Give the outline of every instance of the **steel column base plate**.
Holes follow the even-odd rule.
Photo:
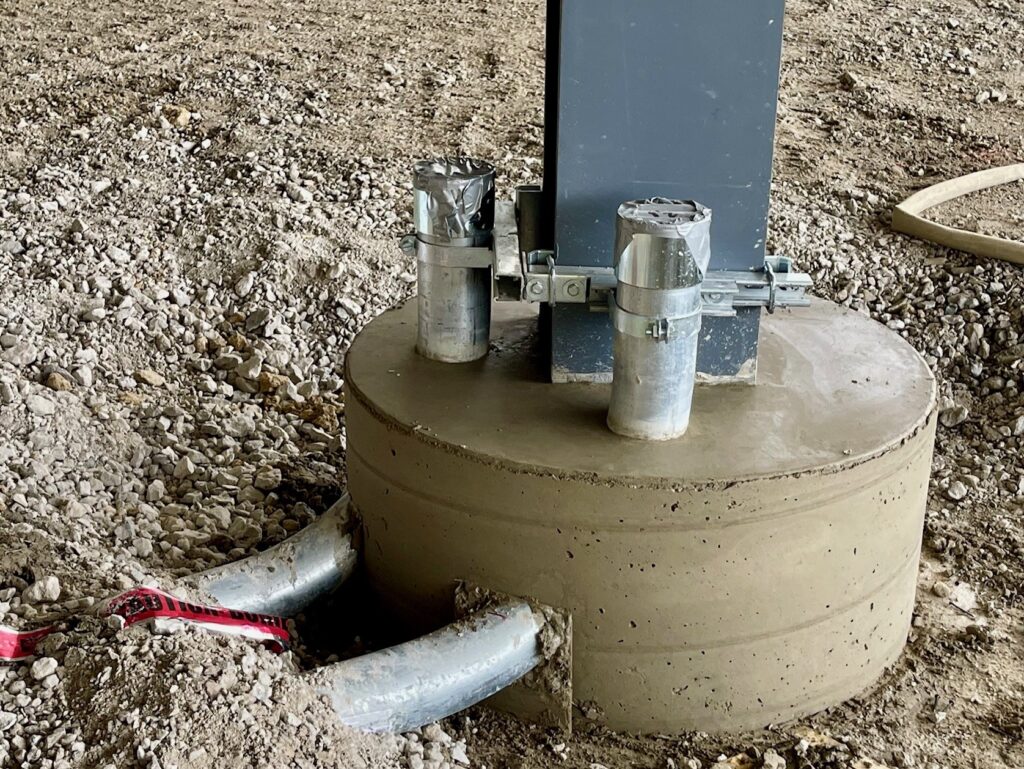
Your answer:
[[[415,354],[416,305],[381,315],[358,336],[348,355],[347,404],[349,490],[364,525],[366,569],[384,604],[419,631],[450,619],[452,584],[458,579],[569,610],[574,618],[573,694],[613,728],[646,732],[754,728],[810,713],[840,702],[870,685],[901,652],[910,626],[935,426],[935,382],[923,361],[902,338],[862,316],[821,300],[809,308],[763,318],[757,386],[698,386],[689,431],[679,440],[653,444],[616,436],[604,426],[610,390],[606,384],[551,384],[536,346],[535,320],[522,305],[497,305],[489,357],[471,364],[445,365]]]

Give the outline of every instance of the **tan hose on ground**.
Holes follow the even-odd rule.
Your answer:
[[[982,171],[939,183],[916,193],[895,208],[892,219],[892,227],[897,231],[944,246],[974,254],[978,256],[1003,260],[1024,265],[1024,243],[993,236],[979,234],[935,223],[921,216],[925,210],[968,194],[1024,179],[1024,164],[1015,164]]]

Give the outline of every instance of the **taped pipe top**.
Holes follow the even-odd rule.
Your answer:
[[[694,201],[654,198],[623,203],[618,209],[615,248],[615,271],[618,282],[641,289],[670,290],[698,286],[702,281],[710,260],[710,231],[712,216],[712,210]]]
[[[495,192],[495,168],[487,162],[460,157],[456,158],[440,158],[416,162],[413,173],[415,229],[420,240],[437,245],[458,246],[487,246],[491,241],[494,224]]]

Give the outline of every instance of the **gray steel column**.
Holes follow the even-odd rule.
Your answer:
[[[699,200],[715,211],[715,240],[710,269],[760,270],[764,259],[784,5],[784,0],[638,0],[548,0],[548,25],[545,184],[546,207],[560,264],[612,265],[615,213],[622,201],[656,196]],[[555,381],[608,381],[611,376],[611,328],[604,317],[592,314],[583,305],[560,305],[552,311],[552,376]],[[760,309],[742,309],[736,318],[707,318],[701,335],[698,368],[704,374],[727,377],[753,373]]]

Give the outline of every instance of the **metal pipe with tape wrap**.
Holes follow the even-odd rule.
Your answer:
[[[646,440],[667,440],[682,437],[688,426],[696,374],[697,349],[702,309],[702,284],[710,259],[711,210],[695,202],[656,198],[624,203],[618,210],[615,249],[616,290],[609,302],[613,327],[613,384],[607,421],[611,430],[623,436]]]
[[[424,357],[447,363],[471,362],[485,356],[488,352],[492,294],[489,250],[493,242],[495,199],[495,168],[488,163],[466,158],[443,158],[415,163],[413,176],[415,237],[418,283],[418,324],[417,349]],[[469,266],[459,261],[460,252],[468,253],[483,250],[489,252],[478,266]]]

